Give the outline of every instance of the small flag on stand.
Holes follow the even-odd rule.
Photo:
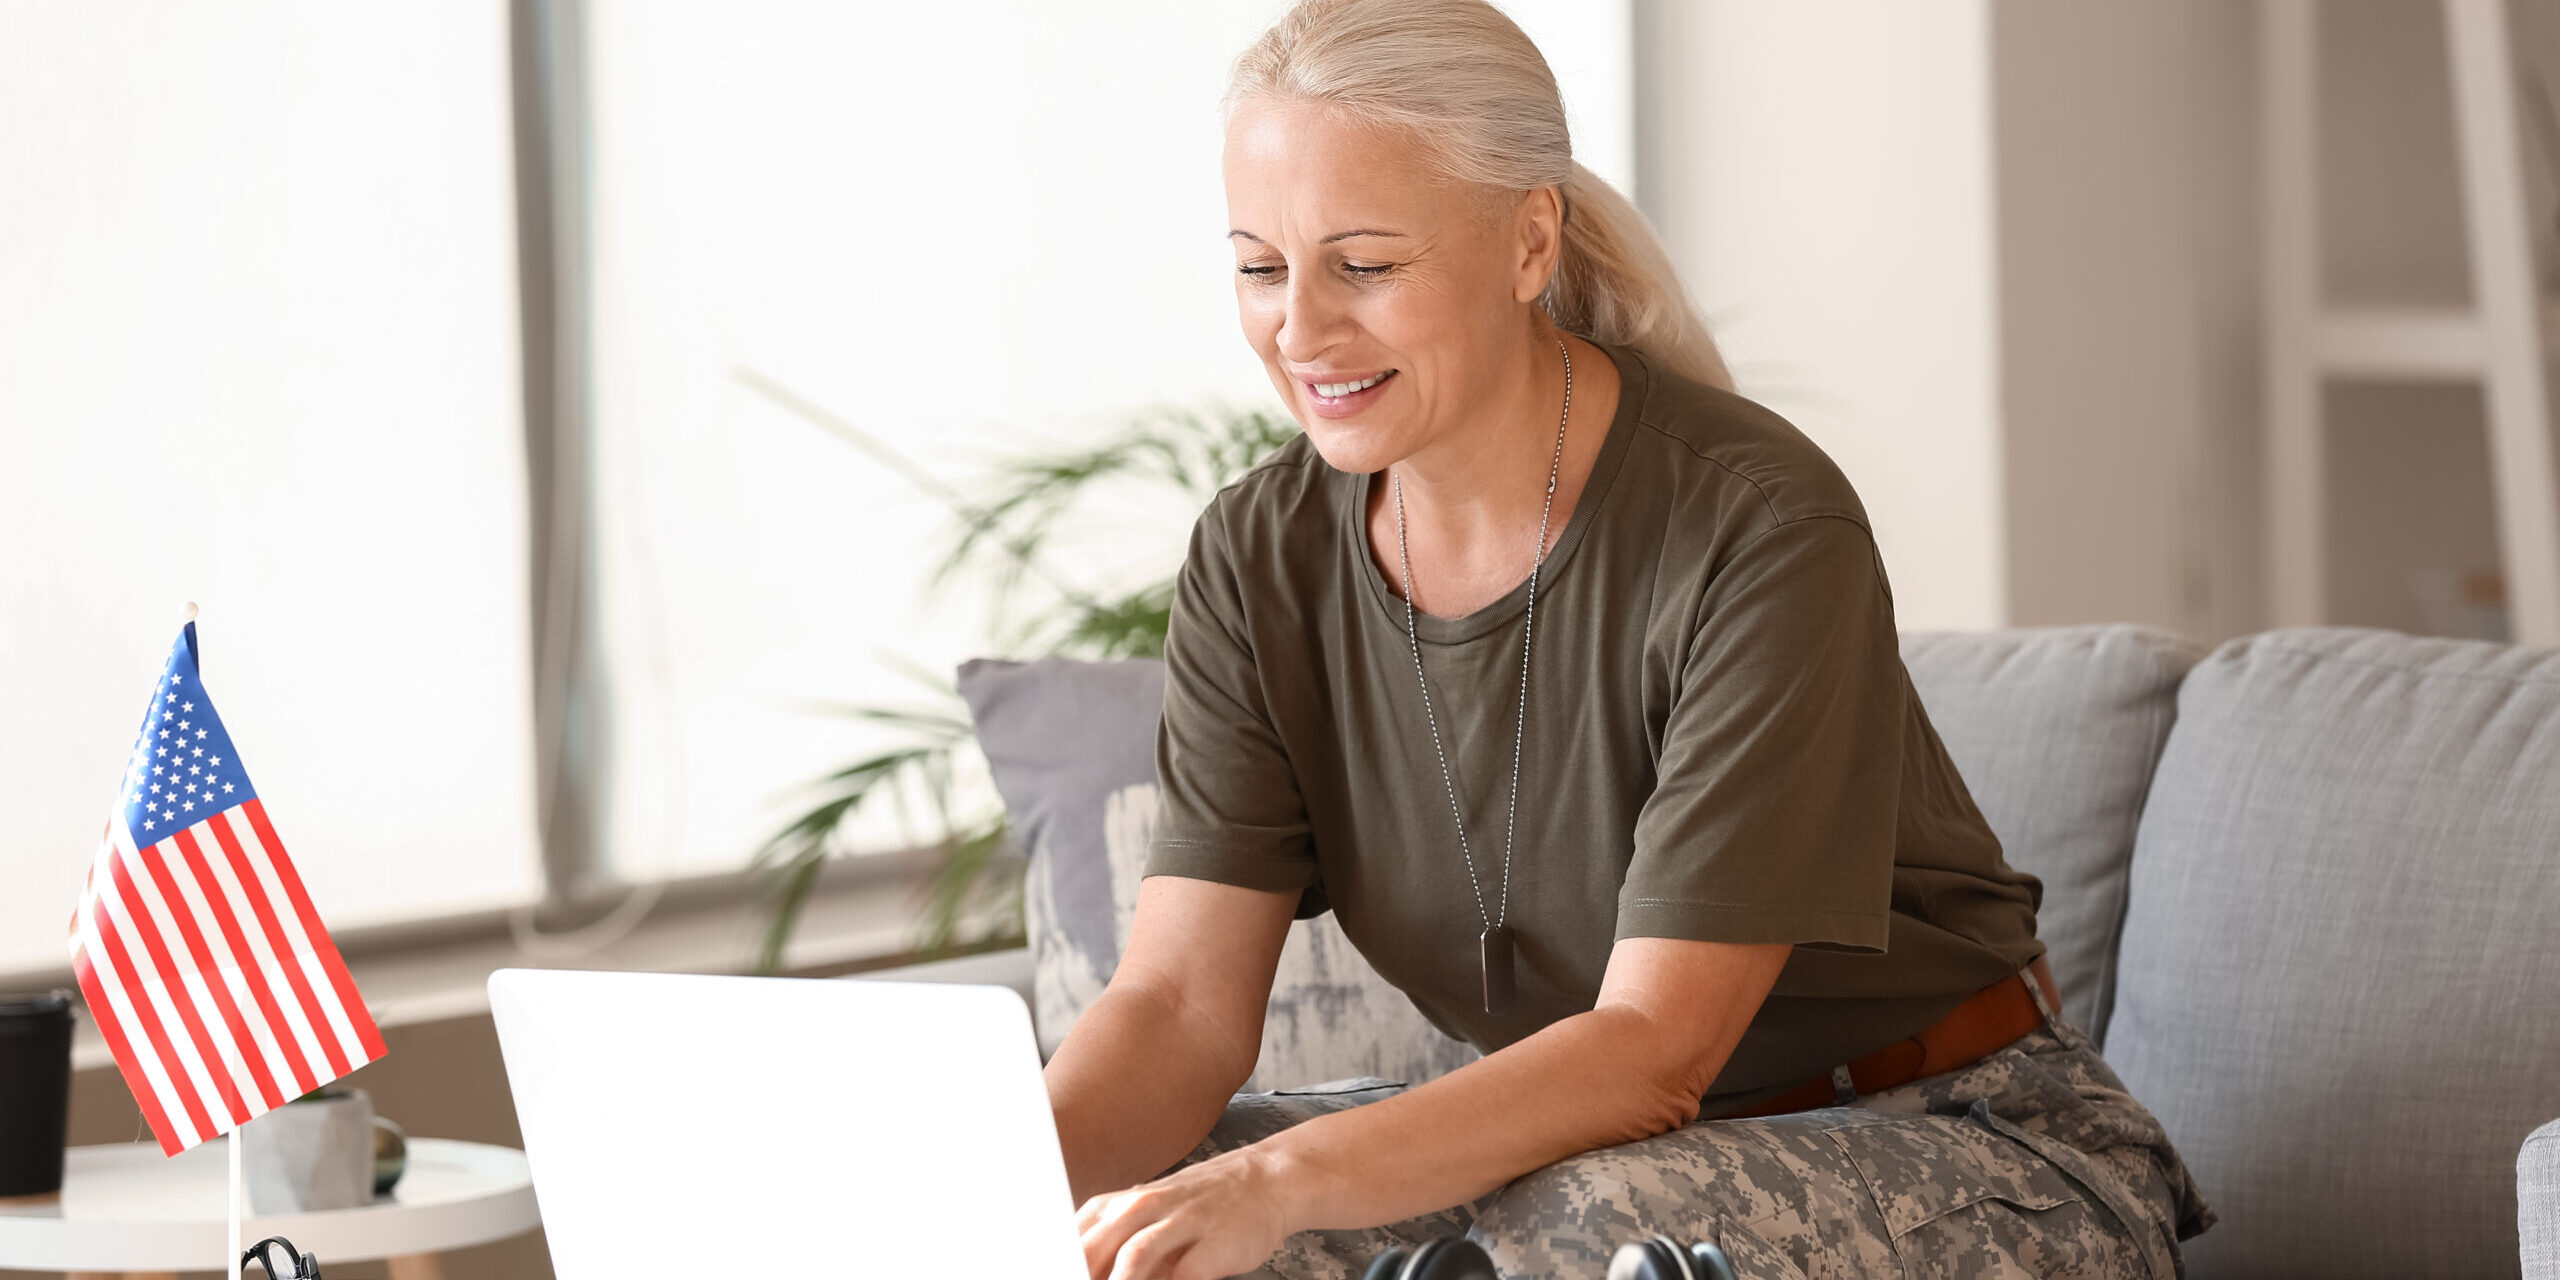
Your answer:
[[[181,631],[148,709],[72,921],[71,959],[86,1005],[165,1154],[175,1155],[382,1057],[383,1042],[266,812],[201,681],[193,620]]]

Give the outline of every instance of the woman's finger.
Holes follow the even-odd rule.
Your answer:
[[[1185,1233],[1180,1233],[1173,1218],[1165,1218],[1151,1223],[1133,1233],[1119,1249],[1115,1265],[1109,1273],[1109,1280],[1166,1280],[1189,1242]]]
[[[1097,1209],[1091,1222],[1081,1225],[1080,1240],[1091,1280],[1101,1280],[1112,1271],[1114,1261],[1132,1235],[1151,1224],[1159,1217],[1158,1196],[1150,1192],[1133,1190],[1094,1198]]]
[[[1101,1193],[1087,1198],[1076,1210],[1076,1224],[1080,1235],[1091,1228],[1099,1219],[1107,1202],[1114,1193]]]

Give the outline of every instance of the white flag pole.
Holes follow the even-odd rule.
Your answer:
[[[226,1259],[221,1271],[224,1280],[233,1280],[241,1274],[243,1165],[241,1129],[236,1127],[227,1138],[228,1156],[228,1188],[226,1198]]]
[[[226,1138],[228,1174],[226,1196],[226,1252],[219,1274],[226,1280],[236,1280],[242,1270],[243,1162],[241,1127],[235,1127]],[[191,600],[185,603],[184,621],[190,624],[197,620],[198,604]]]

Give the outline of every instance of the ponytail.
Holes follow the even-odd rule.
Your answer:
[[[1634,347],[1670,370],[1719,389],[1732,390],[1731,376],[1701,314],[1681,283],[1671,261],[1641,211],[1603,179],[1576,161],[1562,191],[1566,213],[1558,267],[1538,302],[1559,328],[1586,338]]]

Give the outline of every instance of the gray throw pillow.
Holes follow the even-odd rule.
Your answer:
[[[2184,1246],[2191,1276],[2515,1276],[2519,1264],[2515,1167],[2524,1136],[2560,1111],[2560,648],[2417,637],[2355,627],[2262,632],[2227,642],[2192,671],[2139,828],[2108,1061],[2163,1124],[2221,1222]]]
[[[2124,623],[1965,632],[1912,632],[1901,637],[1901,654],[1930,719],[2011,865],[2038,876],[2044,887],[2036,921],[2069,1018],[2103,1043],[2114,1000],[2117,956],[2135,834],[2157,762],[2174,723],[2179,683],[2204,653],[2203,646],[2166,631]]]
[[[1158,802],[1153,753],[1162,705],[1163,665],[1155,660],[1090,661],[1048,657],[1026,662],[980,659],[961,664],[957,680],[1018,841],[1029,857],[1024,907],[1034,970],[1034,1020],[1044,1058],[1054,1052],[1077,1016],[1105,988],[1126,941]],[[1477,1057],[1473,1049],[1440,1033],[1368,965],[1329,914],[1291,925],[1266,1017],[1261,1056],[1247,1089],[1267,1089],[1364,1075],[1418,1084]]]

